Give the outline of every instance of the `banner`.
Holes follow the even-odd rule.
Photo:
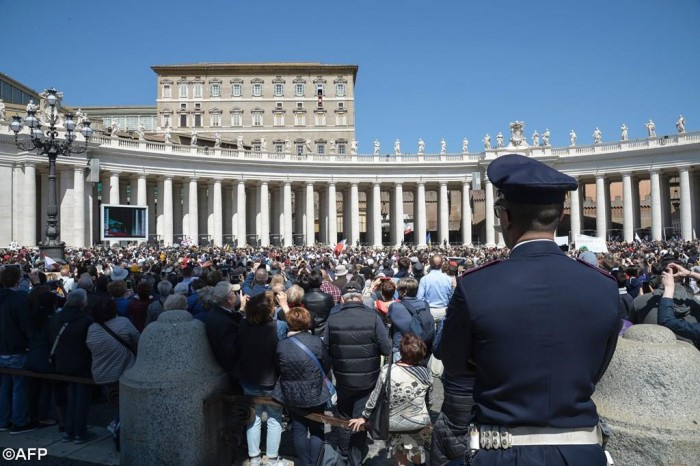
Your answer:
[[[603,238],[596,237],[579,234],[575,236],[575,249],[580,250],[583,246],[587,247],[589,251],[596,253],[607,253],[608,251],[606,243]]]

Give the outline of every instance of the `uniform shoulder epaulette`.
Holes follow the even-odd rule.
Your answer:
[[[502,262],[501,260],[495,260],[490,262],[489,262],[477,267],[465,271],[458,277],[460,278],[472,273],[482,270],[486,268]]]
[[[611,275],[611,274],[604,270],[599,267],[594,266],[587,262],[579,258],[575,258],[575,260],[579,263],[584,265],[598,272],[608,278],[616,282],[617,284],[617,282],[616,278]]]

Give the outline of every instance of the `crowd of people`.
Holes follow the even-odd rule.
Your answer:
[[[281,248],[163,247],[143,246],[66,249],[65,260],[51,265],[35,249],[0,250],[0,367],[91,378],[103,389],[108,399],[117,399],[119,376],[136,361],[140,334],[164,312],[184,309],[204,323],[212,351],[238,394],[272,396],[289,414],[298,464],[315,465],[325,443],[324,426],[304,416],[331,410],[351,423],[343,431],[336,449],[352,465],[360,465],[368,453],[367,434],[362,427],[373,411],[391,364],[391,433],[386,450],[399,464],[446,463],[465,447],[433,438],[431,453],[420,433],[431,421],[428,408],[433,379],[442,370],[432,354],[440,351],[441,325],[462,273],[509,257],[509,249],[443,245],[419,249],[414,247],[386,248],[350,247],[341,251],[325,246]],[[621,331],[636,323],[662,324],[700,348],[698,287],[700,242],[696,241],[639,242],[607,244],[606,254],[571,248],[567,254],[613,275],[619,286]],[[0,429],[15,434],[57,424],[64,442],[84,443],[96,436],[86,428],[92,392],[90,385],[2,374],[0,385]],[[269,465],[286,464],[279,454],[284,413],[281,406],[259,405],[246,433],[250,465],[262,464],[262,412],[267,412],[265,451]],[[118,409],[109,430],[119,430]]]

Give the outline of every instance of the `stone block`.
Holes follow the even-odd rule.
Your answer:
[[[121,464],[136,465],[231,465],[231,448],[223,441],[223,407],[216,399],[228,389],[228,378],[215,360],[210,348],[203,323],[195,319],[186,311],[169,311],[161,314],[157,320],[145,329],[140,339],[137,361],[120,378]]]
[[[700,404],[697,399],[700,389],[700,353],[694,346],[677,340],[671,331],[659,325],[634,325],[619,339],[617,349],[606,373],[597,386],[594,398],[600,415],[614,431],[607,448],[611,453],[616,465],[628,466],[647,465],[697,465],[700,457]]]

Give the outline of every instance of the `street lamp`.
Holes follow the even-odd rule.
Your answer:
[[[64,124],[66,132],[64,139],[58,139],[57,125],[59,118],[58,111],[56,107],[59,99],[55,88],[46,90],[46,101],[50,108],[45,122],[40,121],[36,116],[37,107],[28,106],[24,123],[29,127],[30,139],[19,141],[18,134],[23,130],[23,123],[21,117],[15,115],[10,125],[11,130],[15,133],[15,143],[18,148],[27,151],[37,150],[41,154],[47,156],[49,161],[47,221],[46,232],[47,241],[39,244],[39,248],[42,253],[42,257],[48,256],[54,259],[64,259],[64,243],[60,241],[60,230],[57,219],[58,213],[56,177],[56,160],[59,155],[69,156],[73,154],[83,153],[87,150],[88,142],[93,132],[87,119],[81,121],[82,128],[80,132],[85,138],[85,146],[73,147],[72,144],[76,137],[75,131],[76,123],[73,119],[73,114],[66,114]],[[42,130],[42,123],[48,124],[48,129],[45,133],[46,139]]]

